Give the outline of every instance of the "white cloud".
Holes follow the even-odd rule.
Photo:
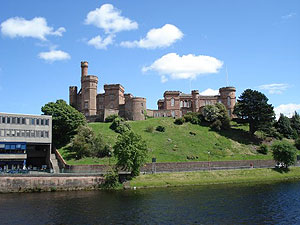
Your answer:
[[[199,93],[200,95],[207,96],[211,96],[218,95],[219,94],[219,90],[214,90],[210,88],[207,89]]]
[[[63,51],[59,50],[51,50],[48,52],[43,52],[39,53],[39,58],[46,60],[44,61],[52,62],[56,61],[67,60],[71,58],[71,56],[67,53]]]
[[[127,41],[121,42],[121,46],[126,47],[132,48],[133,47],[137,47],[151,49],[166,47],[170,46],[171,45],[178,40],[179,40],[183,37],[183,33],[175,26],[171,24],[165,24],[163,27],[155,29],[151,29],[147,34],[145,38],[143,38],[138,41]]]
[[[125,30],[129,30],[135,29],[139,28],[137,22],[132,21],[128,18],[121,16],[121,11],[114,7],[113,5],[109,4],[105,4],[101,6],[101,7],[89,12],[85,20],[85,23],[94,25],[99,28],[103,28],[106,33],[116,33]]]
[[[295,111],[299,111],[300,109],[300,104],[295,104],[289,103],[291,104],[285,104],[279,105],[279,106],[274,108],[275,114],[276,114],[276,118],[278,119],[280,115],[280,113],[282,113],[286,116],[288,117],[292,117],[293,116]]]
[[[297,14],[293,12],[292,12],[288,14],[281,17],[281,18],[285,20],[290,19],[293,17],[295,17]]]
[[[49,27],[45,18],[41,17],[36,17],[31,20],[27,20],[23,18],[19,17],[12,17],[14,18],[10,18],[5,21],[1,23],[1,30],[2,34],[8,36],[12,38],[19,37],[29,37],[36,38],[42,40],[46,40],[46,36],[49,35],[62,36],[62,33],[66,31],[65,27],[61,27],[54,31],[53,27]]]
[[[149,70],[157,71],[162,78],[162,81],[167,79],[167,75],[168,76],[173,79],[195,79],[199,75],[203,74],[218,73],[223,64],[223,62],[213,57],[209,56],[200,55],[196,56],[191,54],[180,56],[175,53],[169,53],[156,60],[153,64],[147,67],[143,67],[142,70],[144,72],[151,71]]]
[[[87,44],[93,46],[98,49],[106,49],[108,44],[109,45],[113,43],[113,41],[114,35],[110,34],[112,35],[108,35],[105,39],[102,39],[100,35],[97,36],[91,39],[87,42]]]
[[[267,90],[270,94],[281,94],[290,86],[287,84],[265,84],[267,85],[262,85],[258,87],[263,90]]]

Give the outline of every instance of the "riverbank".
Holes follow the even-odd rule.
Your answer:
[[[267,168],[259,169],[246,169],[226,170],[210,171],[188,172],[164,173],[151,174],[141,175],[137,177],[130,181],[130,188],[140,188],[163,187],[181,186],[192,185],[202,185],[225,184],[254,183],[260,183],[276,181],[293,180],[300,179],[300,167],[291,167],[288,172],[281,170],[281,171],[274,169]]]

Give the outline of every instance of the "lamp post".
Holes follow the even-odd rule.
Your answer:
[[[208,168],[210,171],[210,151],[208,151]]]

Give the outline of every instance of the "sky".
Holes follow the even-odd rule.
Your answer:
[[[125,88],[125,92],[138,96],[147,98],[147,108],[157,109],[157,100],[162,98],[165,90],[177,90],[187,93],[194,89],[198,90],[204,95],[217,94],[220,87],[233,86],[237,89],[237,99],[246,88],[256,89],[265,94],[275,109],[276,114],[283,113],[290,117],[295,110],[300,112],[300,0],[248,0],[242,1],[234,0],[192,0],[186,1],[162,0],[120,0],[116,1],[74,0],[11,0],[2,2],[0,10],[0,112],[35,114],[41,114],[41,107],[49,102],[63,99],[68,102],[69,86],[80,86],[80,61],[89,61],[89,74],[99,76],[98,93],[103,92],[103,84],[121,83]]]

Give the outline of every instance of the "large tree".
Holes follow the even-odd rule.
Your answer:
[[[276,142],[272,144],[271,148],[273,152],[273,157],[276,162],[284,164],[285,168],[287,168],[295,163],[296,159],[296,150],[294,146],[291,143],[283,141],[279,141],[281,142]]]
[[[290,119],[282,114],[280,114],[280,116],[278,120],[275,124],[275,126],[278,132],[282,134],[284,137],[289,138],[293,138],[295,134],[295,132],[292,128],[291,126]]]
[[[124,170],[130,171],[132,176],[138,176],[140,172],[140,168],[145,162],[145,160],[147,156],[147,152],[148,152],[146,144],[144,140],[142,140],[141,136],[136,134],[132,131],[128,131],[120,134],[116,143],[113,148],[114,150],[114,155],[116,156],[117,160],[117,167],[118,167]]]
[[[52,125],[53,139],[53,143],[56,148],[59,148],[69,143],[72,137],[76,134],[77,128],[81,125],[86,125],[86,120],[84,115],[71,106],[67,104],[64,100],[58,100],[55,102],[50,102],[46,104],[42,107],[41,111],[46,115],[52,115]]]
[[[249,132],[253,135],[257,131],[265,128],[272,125],[270,124],[275,120],[275,115],[273,107],[271,104],[268,104],[268,98],[262,93],[256,90],[246,89],[241,95],[237,101],[233,112],[242,122],[249,123]]]
[[[300,118],[299,114],[295,111],[295,113],[290,120],[291,124],[291,126],[296,132],[299,137],[300,135]]]

